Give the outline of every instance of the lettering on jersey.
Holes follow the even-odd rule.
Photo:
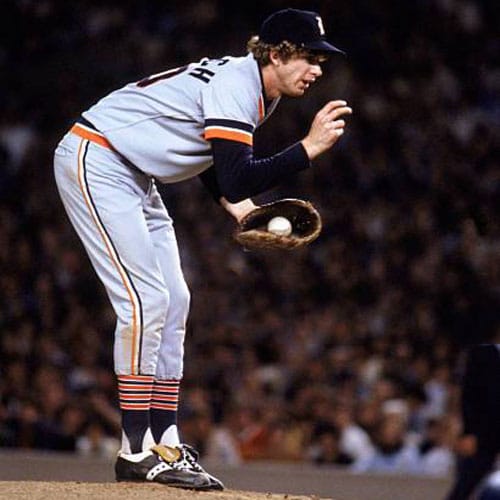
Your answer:
[[[207,65],[212,62],[217,61],[216,66],[222,66],[230,61],[230,58],[214,59],[204,58],[200,61],[199,66],[192,69],[188,74],[206,83],[210,82],[210,78],[216,74],[214,72],[206,68]]]
[[[170,78],[174,76],[179,74],[187,69],[187,66],[183,66],[176,68],[172,69],[156,74],[152,75],[141,80],[137,82],[137,86],[142,87],[146,87],[159,81]]]
[[[204,82],[205,83],[207,83],[211,80],[209,79],[215,75],[215,73],[214,72],[206,68],[202,67],[194,67],[188,74]]]
[[[193,68],[188,74],[206,83],[209,83],[211,77],[215,75],[215,73],[207,68],[205,68],[210,62],[217,61],[217,66],[221,66],[229,62],[230,58],[215,59],[203,58],[197,67]],[[186,65],[181,67],[170,69],[166,71],[149,76],[137,82],[137,86],[143,88],[158,82],[175,76],[187,70],[189,65]]]
[[[230,60],[230,58],[224,57],[225,58],[216,59],[204,58],[200,61],[200,65],[202,66],[206,66],[207,65],[211,62],[217,61],[217,66],[221,66],[229,62]]]
[[[325,32],[323,24],[322,19],[320,16],[316,16],[316,21],[317,19],[318,26],[320,33],[321,36],[324,36],[325,34]]]

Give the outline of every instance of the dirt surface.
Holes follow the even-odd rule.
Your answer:
[[[0,500],[28,500],[73,500],[77,499],[120,500],[136,499],[145,500],[184,500],[188,498],[195,500],[318,500],[322,499],[349,500],[442,500],[451,486],[451,478],[434,479],[401,475],[362,475],[327,467],[319,467],[306,464],[299,464],[264,462],[247,463],[233,467],[212,463],[203,464],[210,472],[223,481],[227,488],[224,492],[197,492],[169,488],[159,484],[127,483],[115,483],[112,460],[104,458],[75,456],[71,454],[40,452],[21,450],[5,450],[0,447]]]
[[[261,493],[231,490],[220,492],[199,492],[167,487],[159,484],[111,483],[61,482],[20,481],[0,481],[0,498],[16,499],[45,500],[89,499],[122,500],[134,499],[147,500],[262,500],[321,500],[316,496],[302,496],[282,494]]]

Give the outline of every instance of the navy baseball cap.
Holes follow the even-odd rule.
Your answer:
[[[286,40],[298,46],[312,51],[325,52],[335,52],[345,54],[345,52],[334,46],[327,41],[321,17],[315,12],[288,8],[274,13],[264,20],[259,33],[259,39],[264,43],[276,45]]]

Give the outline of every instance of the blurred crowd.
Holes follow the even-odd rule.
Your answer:
[[[500,57],[499,16],[495,0],[347,1],[285,2],[278,0],[245,3],[216,0],[182,1],[6,0],[1,3],[0,104],[0,446],[73,451],[112,457],[119,447],[119,418],[112,359],[113,311],[59,202],[52,173],[52,154],[56,144],[77,116],[98,98],[125,83],[204,56],[244,55],[246,42],[269,12],[288,6],[320,11],[330,40],[349,54],[326,62],[322,79],[301,100],[284,100],[272,118],[255,135],[259,155],[270,154],[304,136],[316,110],[331,98],[345,98],[355,111],[340,143],[310,170],[257,199],[257,203],[282,196],[302,196],[315,202],[324,217],[323,235],[307,249],[288,253],[245,252],[232,241],[233,222],[211,199],[198,180],[162,187],[162,194],[175,222],[186,276],[194,298],[189,322],[179,421],[183,440],[197,447],[204,457],[232,464],[254,459],[310,461],[363,471],[389,471],[443,475],[453,468],[454,444],[461,431],[459,382],[465,346],[494,339],[498,332],[500,277]]]

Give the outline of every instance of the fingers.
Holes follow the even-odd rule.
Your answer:
[[[344,128],[346,124],[344,120],[338,119],[339,117],[352,114],[352,108],[350,108],[344,100],[335,100],[327,103],[317,114],[316,119],[319,123],[323,127],[331,133],[332,138],[339,138],[344,132]]]
[[[330,101],[323,106],[319,113],[323,112],[327,113],[334,109],[335,108],[347,106],[347,102],[344,100],[332,100],[334,101]]]
[[[350,107],[346,106],[340,106],[342,107],[337,107],[333,109],[324,115],[324,119],[329,120],[335,120],[341,116],[345,115],[349,115],[352,114],[352,110]]]
[[[337,120],[335,121],[330,121],[326,124],[327,126],[327,128],[334,128],[332,129],[340,128],[344,128],[346,124],[344,120]]]
[[[308,135],[303,139],[302,143],[310,159],[312,159],[333,146],[344,132],[344,128],[346,124],[345,120],[340,117],[352,114],[352,110],[344,100],[335,100],[327,103],[317,113],[312,123]]]
[[[336,121],[332,121],[325,123],[324,127],[332,134],[332,136],[337,138],[341,136],[344,132],[345,122],[344,120],[338,120]]]
[[[346,101],[342,100],[333,100],[335,101],[330,101],[316,114],[319,119],[325,118],[329,120],[333,120],[343,115],[348,114],[352,114],[352,109],[348,106]]]

